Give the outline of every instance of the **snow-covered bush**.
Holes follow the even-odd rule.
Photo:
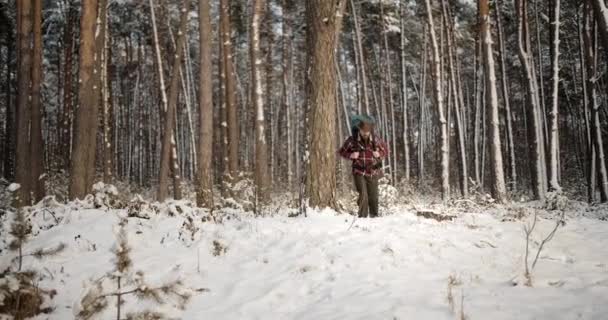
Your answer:
[[[98,182],[93,185],[93,201],[95,208],[107,209],[118,208],[123,207],[122,201],[119,200],[119,194],[117,189],[114,185],[108,184],[102,182]]]

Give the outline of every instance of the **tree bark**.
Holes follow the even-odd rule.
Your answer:
[[[97,123],[97,104],[98,92],[95,87],[95,79],[97,65],[95,61],[95,35],[98,4],[96,0],[83,0],[80,33],[79,93],[79,104],[76,114],[73,155],[71,161],[69,192],[70,199],[82,199],[90,192],[94,177],[88,176],[94,171],[95,159],[88,158],[95,153],[96,146],[95,142]]]
[[[18,47],[19,60],[18,67],[18,93],[17,116],[16,167],[16,174],[15,179],[20,185],[15,203],[17,208],[30,204],[31,180],[31,169],[30,162],[31,158],[30,149],[31,92],[32,60],[32,49],[30,46],[32,30],[32,0],[23,0],[18,7],[18,34],[19,32]]]
[[[220,21],[222,28],[221,43],[223,56],[224,78],[225,82],[224,86],[225,90],[224,94],[225,98],[224,100],[226,111],[226,122],[221,125],[227,127],[228,134],[227,138],[228,146],[228,150],[224,151],[228,153],[227,161],[228,161],[225,173],[226,179],[230,182],[237,178],[238,170],[239,130],[236,99],[236,83],[233,64],[232,63],[233,52],[231,34],[232,30],[230,20],[230,0],[220,0]]]
[[[213,209],[213,169],[211,165],[213,157],[213,113],[212,68],[212,31],[209,0],[199,0],[199,20],[200,42],[199,105],[198,163],[198,173],[197,204],[203,208]]]
[[[487,0],[479,0],[479,10],[483,43],[484,61],[488,99],[488,114],[490,149],[490,158],[492,169],[492,197],[499,202],[504,202],[507,198],[503,169],[502,152],[500,134],[498,110],[498,97],[494,64],[494,59],[490,26],[489,4]]]
[[[311,0],[306,2],[307,30],[307,35],[310,54],[308,82],[309,94],[308,99],[311,123],[308,131],[311,132],[310,161],[307,177],[307,183],[311,206],[320,208],[327,207],[335,208],[336,175],[335,171],[336,155],[336,144],[335,140],[336,132],[335,124],[336,108],[336,94],[335,51],[339,38],[338,30],[341,23],[342,16],[337,14],[340,4],[338,0]]]
[[[443,77],[441,67],[441,59],[433,19],[432,9],[430,0],[425,0],[426,8],[428,29],[431,40],[433,78],[434,82],[433,91],[434,98],[438,111],[438,124],[440,128],[440,140],[441,162],[441,186],[442,200],[447,201],[450,196],[449,171],[448,129],[448,125],[445,115],[445,111],[444,100],[442,91],[443,85]]]
[[[559,87],[559,52],[560,40],[559,36],[560,28],[560,0],[553,0],[552,6],[553,8],[552,38],[553,42],[551,48],[552,83],[551,92],[550,130],[549,141],[550,141],[549,152],[549,187],[551,191],[561,192],[561,188],[558,181],[559,171],[559,146],[558,119]]]
[[[510,102],[511,97],[508,88],[509,79],[508,79],[505,59],[506,51],[502,26],[502,16],[500,10],[501,5],[497,3],[495,12],[499,45],[498,54],[499,52],[501,78],[503,99],[504,100],[507,142],[507,150],[509,166],[510,180],[511,190],[517,190],[517,177],[515,153],[513,134],[513,123]]]
[[[528,120],[532,123],[529,129],[532,142],[531,150],[532,166],[532,176],[534,196],[538,200],[544,200],[546,191],[545,185],[546,175],[545,164],[543,158],[544,150],[539,100],[536,82],[530,56],[529,35],[527,17],[527,0],[516,0],[516,4],[518,24],[519,57],[521,62],[523,75],[525,79],[529,105],[528,110],[529,115]]]
[[[260,204],[264,204],[268,203],[270,197],[268,187],[268,158],[265,128],[263,79],[264,80],[262,61],[262,54],[260,46],[261,24],[264,15],[265,7],[265,0],[254,0],[253,15],[251,29],[251,35],[250,54],[252,66],[253,106],[256,115],[255,122],[255,177],[257,198]]]
[[[189,0],[184,0],[181,11],[179,29],[176,42],[172,72],[171,83],[169,89],[169,94],[162,141],[161,154],[161,164],[159,180],[158,200],[163,201],[167,199],[169,174],[170,170],[173,172],[174,188],[174,198],[179,199],[181,194],[180,190],[179,167],[177,160],[177,150],[175,133],[176,123],[176,110],[179,91],[180,69],[184,46],[185,45],[189,8]]]
[[[33,0],[33,33],[34,37],[33,46],[33,53],[31,99],[30,156],[31,158],[31,190],[34,202],[40,201],[44,197],[45,193],[44,157],[45,151],[42,133],[42,117],[41,90],[42,68],[42,0]]]
[[[401,89],[402,101],[403,123],[403,128],[402,135],[404,151],[404,180],[409,183],[410,177],[410,147],[408,111],[408,102],[407,77],[407,71],[405,49],[406,51],[405,22],[405,5],[400,1],[400,27],[401,35],[400,33],[401,56],[401,83],[402,87]]]

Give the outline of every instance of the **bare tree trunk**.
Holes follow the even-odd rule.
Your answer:
[[[434,87],[434,96],[438,111],[438,117],[441,134],[440,138],[441,162],[441,181],[442,185],[441,189],[443,201],[447,201],[450,196],[449,171],[449,160],[447,123],[445,115],[445,109],[442,92],[443,82],[443,77],[441,67],[441,61],[439,49],[433,21],[432,9],[430,0],[425,0],[428,21],[427,21],[429,32],[431,38],[432,54],[433,59],[432,60]]]
[[[409,135],[408,112],[408,103],[407,80],[407,71],[405,51],[406,50],[405,23],[405,5],[400,1],[400,27],[401,33],[400,37],[401,51],[401,74],[402,88],[401,93],[402,99],[403,121],[403,131],[402,135],[404,151],[404,180],[409,183],[410,177],[410,162]]]
[[[90,159],[91,154],[95,154],[96,145],[95,141],[97,124],[97,106],[98,91],[95,87],[96,83],[97,65],[95,56],[96,50],[95,43],[96,24],[98,4],[97,0],[84,0],[81,19],[80,46],[79,89],[79,106],[76,113],[74,144],[73,155],[71,161],[70,184],[69,193],[71,199],[82,198],[90,192],[94,177],[88,176],[94,171],[95,159]]]
[[[281,107],[285,116],[285,134],[287,138],[286,155],[283,161],[286,161],[287,181],[288,190],[292,190],[293,184],[293,152],[292,145],[293,141],[292,136],[292,125],[291,127],[292,112],[290,112],[293,101],[290,99],[292,87],[290,79],[293,71],[291,67],[292,53],[291,49],[292,43],[292,25],[291,27],[292,19],[292,10],[293,4],[291,0],[283,0],[282,43],[282,98]]]
[[[474,162],[475,176],[475,181],[479,187],[483,184],[482,177],[480,160],[481,156],[479,149],[480,145],[481,131],[480,127],[482,123],[481,118],[483,100],[485,84],[485,78],[483,73],[482,54],[482,43],[481,39],[477,38],[476,51],[475,80],[475,108],[474,113],[473,136]]]
[[[18,196],[15,200],[15,205],[17,208],[30,204],[31,181],[30,152],[30,131],[31,109],[30,99],[31,97],[31,88],[32,50],[30,46],[32,30],[32,0],[19,1],[18,12],[18,53],[19,57],[18,70],[18,93],[17,116],[16,175],[16,182],[20,184],[20,188],[18,191]]]
[[[44,164],[43,160],[45,151],[42,133],[42,113],[41,95],[42,63],[42,0],[34,0],[33,5],[34,20],[33,23],[33,33],[34,37],[33,48],[32,80],[31,95],[31,127],[30,138],[31,176],[31,190],[34,202],[40,201],[45,196],[45,185]]]
[[[5,95],[5,101],[6,113],[4,125],[4,139],[2,147],[3,155],[2,163],[3,169],[1,175],[10,181],[14,180],[15,148],[15,141],[17,138],[15,129],[16,119],[16,114],[15,105],[13,104],[11,84],[13,69],[12,59],[13,55],[13,46],[9,45],[7,46],[6,63],[6,75],[4,91]],[[10,32],[7,36],[7,41],[10,43],[14,43],[14,38]]]
[[[453,95],[454,101],[456,121],[456,131],[458,139],[458,147],[459,151],[461,175],[460,176],[460,185],[461,193],[464,198],[468,197],[468,173],[465,140],[460,110],[464,108],[464,102],[458,92],[457,79],[454,54],[453,25],[453,20],[451,15],[449,12],[446,1],[442,0],[442,6],[444,18],[446,24],[448,61],[449,75],[448,74],[451,90]]]
[[[484,62],[488,95],[488,114],[490,149],[490,155],[492,170],[492,192],[493,198],[500,202],[504,202],[507,198],[503,169],[502,152],[500,136],[498,109],[498,97],[496,81],[490,24],[489,5],[488,0],[480,0],[479,5],[479,9],[484,56]]]
[[[229,182],[236,179],[238,170],[239,132],[238,118],[236,100],[235,76],[232,61],[232,57],[233,53],[231,35],[230,10],[230,0],[220,0],[220,19],[222,27],[221,43],[222,45],[225,87],[225,100],[224,100],[227,118],[225,123],[221,124],[227,126],[228,160],[225,176]]]
[[[199,104],[198,168],[197,201],[198,205],[209,209],[213,209],[213,170],[211,165],[213,157],[213,119],[212,62],[212,31],[209,0],[199,0],[199,18],[200,48],[199,95],[200,93]]]
[[[585,5],[585,29],[583,36],[585,44],[585,48],[587,67],[587,84],[590,99],[588,108],[590,111],[590,132],[593,149],[590,167],[590,181],[599,180],[600,201],[604,202],[608,201],[608,176],[606,168],[601,129],[601,125],[599,115],[599,106],[597,89],[598,69],[597,44],[594,45],[592,38],[595,23],[587,5]],[[595,188],[593,188],[592,193],[595,193]]]
[[[361,71],[362,89],[363,100],[364,110],[365,114],[370,114],[369,99],[369,94],[367,82],[367,78],[365,66],[366,65],[364,56],[363,52],[363,48],[361,36],[361,29],[359,24],[357,11],[353,0],[350,0],[350,4],[352,12],[355,31],[357,42],[357,46],[356,50],[358,53],[360,64]]]
[[[113,112],[112,103],[112,85],[111,76],[108,72],[112,63],[111,52],[110,35],[109,28],[106,31],[104,42],[104,48],[102,60],[102,68],[101,72],[102,76],[102,95],[103,117],[103,153],[104,183],[112,183],[114,176],[114,170],[113,143],[112,116]]]
[[[60,136],[60,149],[63,161],[62,168],[69,170],[72,148],[72,124],[73,102],[73,86],[72,82],[73,78],[72,72],[73,62],[74,40],[74,27],[77,19],[75,5],[71,0],[67,2],[68,7],[66,15],[66,24],[63,37],[64,47],[63,98],[63,106],[61,115]]]
[[[506,50],[504,40],[501,17],[502,17],[500,10],[501,5],[497,3],[495,13],[497,26],[497,30],[499,45],[499,52],[501,78],[503,99],[505,106],[505,114],[507,138],[507,144],[511,190],[517,190],[517,177],[514,142],[513,135],[512,116],[510,104],[510,94],[508,88],[509,79],[508,79],[505,58]]]
[[[542,139],[542,124],[540,120],[540,111],[539,98],[532,64],[530,56],[528,24],[527,19],[527,0],[516,0],[516,4],[518,23],[519,58],[522,65],[523,75],[526,80],[526,86],[528,97],[528,101],[530,105],[528,118],[531,123],[530,127],[532,143],[531,150],[533,163],[532,168],[533,188],[535,199],[542,200],[545,196],[546,188],[544,188],[546,179],[545,164],[543,159],[544,147]]]
[[[172,170],[174,183],[174,198],[179,199],[181,195],[179,183],[179,165],[177,161],[177,150],[175,137],[176,109],[179,92],[180,69],[183,50],[185,43],[189,9],[189,0],[184,0],[181,12],[180,22],[173,62],[171,83],[169,90],[169,95],[165,120],[161,152],[161,170],[159,180],[158,200],[162,201],[167,198],[169,173],[170,169]]]
[[[308,98],[311,119],[310,128],[311,135],[310,156],[310,162],[307,177],[307,184],[310,200],[310,205],[314,207],[335,207],[336,174],[335,169],[336,158],[335,154],[336,146],[335,138],[336,92],[335,55],[336,46],[339,40],[339,33],[342,16],[338,14],[341,4],[336,0],[311,0],[306,2],[307,30],[308,43],[310,52],[309,73],[308,77],[310,94]]]
[[[559,152],[558,145],[559,141],[558,126],[558,114],[559,92],[559,50],[560,40],[559,36],[560,28],[560,0],[552,0],[553,12],[552,35],[553,41],[551,49],[552,64],[552,75],[553,79],[552,84],[551,98],[552,100],[550,116],[550,130],[549,165],[549,185],[550,191],[554,191],[561,192],[561,188],[558,179],[559,166],[558,168],[559,158]]]
[[[251,29],[251,40],[250,51],[252,66],[253,104],[256,116],[255,123],[255,170],[256,192],[258,201],[262,204],[266,204],[269,200],[268,161],[265,127],[263,87],[263,81],[264,79],[262,61],[262,55],[260,46],[261,22],[263,18],[265,9],[265,0],[254,0],[253,15]]]

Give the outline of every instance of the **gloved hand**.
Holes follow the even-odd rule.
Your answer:
[[[353,152],[350,157],[350,159],[353,159],[354,160],[359,158],[359,152]]]

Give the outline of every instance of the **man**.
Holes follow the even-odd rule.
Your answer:
[[[388,154],[386,143],[374,134],[373,135],[374,121],[372,117],[358,117],[354,128],[352,136],[348,138],[340,149],[339,154],[343,157],[352,161],[352,173],[354,178],[355,186],[359,195],[358,202],[359,208],[358,217],[378,217],[378,181],[382,174],[382,159],[386,158]]]

